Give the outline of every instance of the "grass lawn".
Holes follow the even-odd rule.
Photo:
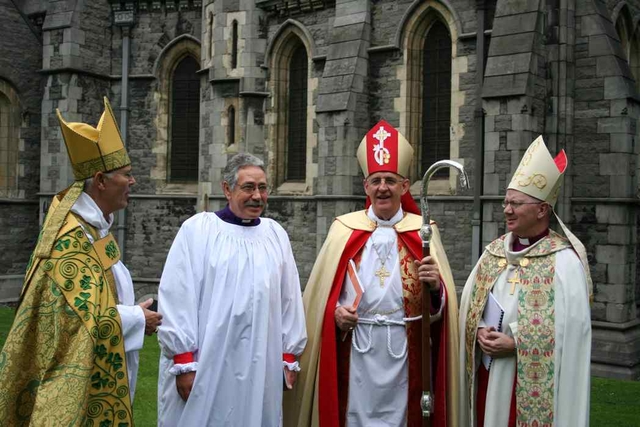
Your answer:
[[[609,426],[622,427],[633,427],[640,426],[640,382],[622,381],[593,377],[591,395],[591,427],[605,427]],[[145,346],[140,355],[140,363],[134,408],[134,417],[137,427],[151,427],[156,425],[157,374],[159,353],[159,348],[156,337],[146,337]],[[13,316],[13,310],[5,307],[0,307],[0,345],[3,344],[10,327]]]
[[[156,335],[149,337],[145,337],[145,344],[140,356],[140,366],[138,374],[134,404],[134,419],[136,427],[151,427],[157,425],[157,389],[158,367],[160,351]]]
[[[152,427],[157,425],[157,384],[158,366],[160,351],[156,336],[149,337],[145,337],[145,344],[140,356],[140,366],[138,374],[134,406],[134,418],[136,427]],[[4,307],[0,307],[0,346],[3,345],[11,326],[14,313],[14,309]]]

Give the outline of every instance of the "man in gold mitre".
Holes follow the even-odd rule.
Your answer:
[[[421,426],[423,421],[420,403],[422,391],[422,292],[432,292],[431,322],[433,387],[435,402],[431,425],[441,427],[455,426],[457,371],[457,300],[452,276],[436,224],[432,225],[431,256],[422,258],[422,243],[417,231],[422,227],[422,217],[409,191],[409,167],[414,150],[401,133],[385,121],[380,121],[365,135],[358,148],[357,157],[364,174],[364,189],[367,196],[367,209],[336,217],[317,258],[303,295],[308,341],[300,362],[307,368],[299,374],[296,389],[285,394],[284,425],[301,427],[374,426]]]
[[[130,188],[135,182],[131,170],[131,165],[109,102],[104,98],[105,109],[96,128],[87,124],[66,122],[57,110],[58,118],[76,180],[71,186],[54,197],[36,246],[29,263],[15,319],[0,356],[0,424],[8,426],[37,425],[95,425],[132,426],[132,403],[138,367],[138,352],[142,347],[145,333],[152,334],[161,322],[161,315],[147,309],[153,300],[135,306],[133,283],[129,272],[120,259],[120,249],[109,230],[113,222],[113,213],[127,206]]]
[[[507,189],[503,204],[508,233],[489,244],[470,275],[464,288],[460,306],[460,427],[563,426],[581,427],[589,425],[591,336],[590,303],[592,285],[584,246],[555,215],[566,237],[559,235],[548,227],[568,161],[564,150],[554,160],[540,136],[528,148]]]

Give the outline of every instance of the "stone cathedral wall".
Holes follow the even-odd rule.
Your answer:
[[[418,150],[421,144],[422,48],[433,18],[443,22],[452,37],[450,157],[463,163],[471,179],[471,190],[461,190],[452,176],[432,182],[431,216],[439,225],[459,292],[472,266],[474,190],[481,187],[480,248],[505,232],[501,202],[505,188],[527,145],[541,133],[553,153],[565,148],[571,161],[556,210],[586,246],[594,282],[593,322],[594,372],[628,378],[640,377],[640,270],[638,201],[640,85],[639,1],[583,0],[568,3],[555,0],[416,1],[304,0],[200,0],[122,1],[28,0],[18,10],[15,1],[0,0],[0,92],[19,102],[18,180],[15,191],[0,201],[0,301],[17,288],[51,195],[71,184],[72,176],[54,112],[58,107],[69,120],[96,123],[102,110],[101,96],[109,96],[117,118],[121,121],[123,37],[130,37],[127,143],[137,181],[126,215],[125,261],[134,276],[137,298],[155,296],[168,249],[182,221],[201,210],[218,210],[224,203],[219,177],[230,155],[246,150],[266,160],[272,192],[266,215],[278,221],[289,234],[303,287],[334,217],[364,207],[363,180],[354,154],[362,136],[381,118],[400,129]],[[200,122],[198,182],[182,183],[170,181],[171,74],[176,65],[187,54],[200,62]],[[287,101],[286,56],[301,42],[309,54],[306,169],[304,182],[284,182],[283,173],[286,125],[282,124]],[[485,13],[485,59],[476,57],[478,13]],[[129,29],[116,25],[113,14],[126,8],[134,5],[135,24]],[[231,67],[231,23],[239,25],[238,63]],[[478,135],[482,135],[482,180],[475,177]],[[411,172],[412,194],[417,198],[422,171],[415,164]],[[482,94],[478,92],[478,73],[485,62]],[[235,111],[236,123],[230,123],[230,111]],[[232,124],[235,140],[227,140]]]

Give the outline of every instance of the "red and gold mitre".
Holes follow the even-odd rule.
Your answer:
[[[104,103],[105,109],[96,127],[84,123],[66,122],[58,109],[56,110],[62,133],[71,163],[76,181],[82,181],[93,176],[98,172],[109,172],[131,164],[129,157],[123,143],[120,132],[108,99],[104,97]]]
[[[384,120],[381,120],[365,135],[360,144],[357,151],[357,158],[365,178],[376,172],[390,172],[395,173],[403,177],[408,177],[410,164],[413,157],[413,149],[404,136],[396,129]]]

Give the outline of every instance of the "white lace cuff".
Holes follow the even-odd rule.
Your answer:
[[[179,375],[190,372],[194,372],[197,371],[198,366],[198,362],[189,362],[191,363],[181,364],[176,364],[172,366],[169,370],[169,374],[174,375]]]
[[[292,363],[284,361],[283,362],[283,367],[286,367],[291,371],[299,372],[301,369],[298,361],[296,361]]]

